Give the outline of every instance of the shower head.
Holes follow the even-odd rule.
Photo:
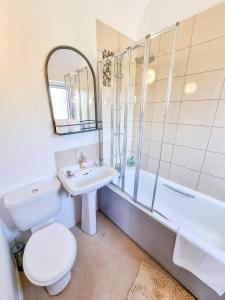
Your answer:
[[[137,57],[135,58],[136,64],[139,64],[140,65],[144,63],[144,57],[143,56],[141,57]],[[149,63],[151,63],[155,60],[155,56],[154,55],[150,55],[149,59]]]

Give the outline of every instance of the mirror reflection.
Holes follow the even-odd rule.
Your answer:
[[[80,52],[74,48],[68,47],[57,47],[50,52],[46,62],[46,77],[52,114],[54,128],[56,133],[60,134],[64,134],[95,130],[97,129],[96,116],[96,91],[95,76],[92,67],[86,57]]]

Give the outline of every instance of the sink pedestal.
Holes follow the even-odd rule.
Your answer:
[[[86,233],[90,235],[92,235],[96,233],[96,191],[94,191],[86,194],[82,194],[82,209],[81,226],[82,230]]]

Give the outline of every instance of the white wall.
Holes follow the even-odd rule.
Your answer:
[[[60,137],[53,134],[44,75],[44,65],[46,56],[53,47],[64,44],[74,46],[80,50],[95,64],[96,53],[95,14],[94,1],[88,0],[40,0],[36,1],[24,0],[19,1],[9,0],[0,0],[0,43],[1,47],[0,54],[0,153],[0,196],[9,191],[32,182],[46,178],[55,174],[54,152],[83,145],[97,142],[97,133],[78,134]],[[1,200],[0,205],[0,215],[11,231],[15,228],[10,220]]]
[[[21,292],[19,283],[18,278],[18,274],[16,271],[15,266],[11,258],[9,246],[6,238],[2,229],[2,226],[0,221],[0,247],[1,251],[0,260],[0,268],[2,276],[1,280],[0,281],[0,291],[1,299],[8,300],[17,300],[21,299]]]

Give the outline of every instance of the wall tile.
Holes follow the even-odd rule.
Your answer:
[[[144,108],[144,121],[151,121],[153,117],[154,105],[153,103],[145,103]]]
[[[143,129],[143,138],[148,138],[149,139],[150,138],[151,130],[151,122],[144,122]]]
[[[183,49],[185,50],[180,50],[176,52],[175,59],[174,69],[173,74],[174,77],[181,76],[185,75],[186,71],[187,63],[188,61],[189,49]]]
[[[147,172],[148,166],[148,156],[146,155],[141,155],[140,165],[141,169],[146,170]]]
[[[185,85],[184,92],[182,99],[185,100],[192,100],[219,99],[220,97],[221,92],[225,76],[225,70],[220,70],[218,71],[206,72],[187,76],[185,81]]]
[[[102,50],[98,50],[97,48],[97,60],[100,61],[103,59],[102,54]]]
[[[184,147],[176,146],[174,146],[172,159],[171,162],[177,165],[181,166],[195,170],[200,170],[203,162],[204,156],[205,151],[201,150]]]
[[[107,87],[103,87],[102,90],[102,100],[104,101],[106,101],[110,102],[112,98],[112,88]]]
[[[167,79],[163,79],[161,80],[157,80],[155,83],[155,92],[153,100],[155,102],[165,102],[167,94],[168,79],[167,81]]]
[[[165,103],[161,102],[162,103],[156,103],[154,104],[153,119],[152,117],[153,122],[163,122],[164,118],[165,108]]]
[[[105,122],[111,122],[111,101],[104,101],[103,99],[102,104],[102,121]]]
[[[225,37],[222,37],[199,45],[193,46],[191,47],[187,71],[187,74],[190,74],[202,72],[225,68],[224,50],[225,48]]]
[[[176,52],[175,57],[175,63],[173,72],[173,76],[175,77],[184,75],[186,71],[187,61],[188,57],[189,49],[184,49]],[[158,61],[158,67],[156,76],[157,80],[164,79],[168,77],[169,73],[170,64],[171,60],[171,54],[167,54],[167,55],[160,56],[157,61]]]
[[[103,128],[102,135],[103,141],[110,141],[111,139],[111,123],[109,123],[103,122]]]
[[[93,144],[89,145],[76,148],[76,157],[78,161],[81,155],[82,152],[88,159],[98,159],[99,155],[99,148],[98,144]],[[110,142],[107,142],[107,144],[110,144]]]
[[[137,99],[140,99],[141,98],[142,88],[142,84],[136,84],[135,87],[135,95]],[[129,99],[129,102],[135,102],[130,100],[132,99]],[[141,101],[136,101],[139,102]]]
[[[165,102],[167,98],[168,83],[168,79],[162,79],[154,82],[150,87],[148,93],[148,96],[147,96],[151,101],[156,102]],[[181,77],[177,77],[173,78],[171,96],[170,101],[180,101],[182,97],[183,88],[184,82],[184,78],[183,76]],[[154,86],[154,91],[151,87],[153,84]]]
[[[161,143],[156,141],[150,141],[149,148],[149,156],[159,159],[160,155],[161,145]],[[161,160],[170,162],[172,156],[172,152],[173,146],[170,144],[165,144],[164,142],[162,149],[162,153]]]
[[[150,44],[150,51],[151,55],[155,55],[153,56],[158,57],[159,53],[160,41],[160,36],[157,36],[159,37],[152,38]]]
[[[170,101],[181,101],[182,96],[183,92],[184,82],[185,77],[183,76],[181,77],[177,77],[173,78],[172,86],[172,90],[171,97]]]
[[[169,175],[170,163],[163,161],[160,162],[159,174],[160,176],[167,179]]]
[[[148,155],[149,149],[149,140],[147,139],[142,139],[142,154],[147,155]]]
[[[181,22],[178,29],[177,43],[176,48],[178,50],[183,49],[189,47],[191,40],[193,24],[194,24],[194,17],[191,17]],[[172,51],[173,43],[175,35],[175,31],[174,29],[166,33],[161,36],[160,50],[160,54],[158,55],[164,55]]]
[[[104,162],[109,161],[111,161],[111,143],[108,139],[108,141],[104,141],[103,143],[103,147],[104,151],[103,152],[103,156]],[[86,152],[85,153],[86,155]]]
[[[225,201],[225,180],[218,178],[205,174],[201,173],[200,177],[197,190],[202,193],[213,197],[220,200]]]
[[[143,75],[143,65],[140,65],[136,64],[136,68],[135,79],[135,84],[140,84],[142,83]]]
[[[119,47],[120,51],[125,49],[130,46],[134,43],[134,40],[133,40],[127,36],[121,33],[119,33]]]
[[[173,46],[175,35],[175,29],[173,29],[161,35],[161,39],[160,46],[159,56],[161,56],[172,52],[173,48]]]
[[[139,136],[139,122],[135,121],[128,121],[127,124],[127,132],[128,136],[132,136],[135,137]]]
[[[120,41],[120,37],[119,32],[113,29],[113,28],[98,20],[96,21],[97,41],[97,48],[98,50],[102,50],[106,49],[110,51],[117,52],[119,51],[119,47],[120,47],[119,43]]]
[[[223,127],[225,127],[225,100],[221,100],[219,103],[218,109],[216,115],[215,121],[214,122],[214,126]]]
[[[218,101],[212,100],[207,100],[203,101],[185,101],[181,103],[181,108],[179,118],[179,124],[188,124],[197,125],[212,126],[212,125],[215,115],[218,103]]]
[[[128,103],[127,108],[127,120],[132,121],[133,119],[134,112],[134,108],[135,104],[133,103]]]
[[[70,149],[63,151],[55,152],[55,161],[57,170],[58,170],[67,166],[72,165],[76,163],[76,150],[74,149]]]
[[[193,34],[192,44],[195,44],[204,42],[208,40],[214,39],[222,36],[225,35],[225,17],[224,19],[225,11],[225,3],[218,5],[207,10],[197,15],[195,19],[195,24]]]
[[[135,152],[136,153],[137,152],[138,138],[132,138],[131,141],[131,152]]]
[[[175,141],[175,144],[178,145],[196,148],[201,149],[205,149],[207,146],[208,141],[210,133],[210,127],[197,126],[185,125],[178,125],[177,130]]]
[[[199,175],[199,172],[191,170],[178,166],[172,164],[170,168],[169,175],[169,179],[176,182],[177,183],[190,188],[193,189],[197,188],[196,187]]]
[[[166,124],[164,135],[164,141],[165,143],[169,143],[173,144],[174,142],[176,130],[176,124]],[[151,130],[151,140],[160,141],[162,137],[163,125],[162,123],[152,123]]]
[[[168,107],[167,118],[167,122],[170,123],[176,123],[178,119],[179,113],[180,102],[170,102]],[[153,122],[162,122],[164,121],[165,107],[165,103],[163,102],[159,103],[155,103],[154,108],[153,115],[153,119],[152,117]]]
[[[157,60],[157,67],[156,78],[157,80],[164,79],[168,77],[169,70],[171,58],[171,54],[167,54],[167,55],[160,56]]]
[[[151,140],[160,141],[162,137],[163,128],[163,124],[161,123],[152,123],[150,136]]]
[[[189,47],[191,42],[193,28],[194,22],[194,17],[189,17],[191,18],[186,19],[180,23],[178,34],[177,43],[177,50]]]
[[[206,154],[203,166],[203,172],[218,177],[225,179],[225,155],[211,152],[206,152]]]
[[[156,174],[158,168],[159,160],[149,157],[148,162],[148,166],[147,170],[152,173],[155,174]],[[170,165],[168,162],[161,161],[160,164],[159,174],[161,177],[168,178],[169,169]]]
[[[225,99],[225,83],[224,83],[222,92],[221,97],[221,99]]]
[[[168,106],[167,119],[167,123],[176,123],[178,121],[180,105],[180,102],[170,102]]]
[[[137,103],[134,105],[134,107],[133,120],[138,121],[139,121],[140,115],[140,113],[141,105]]]
[[[209,142],[208,149],[210,151],[218,152],[221,153],[225,154],[225,128],[219,128],[213,127],[212,130]]]

